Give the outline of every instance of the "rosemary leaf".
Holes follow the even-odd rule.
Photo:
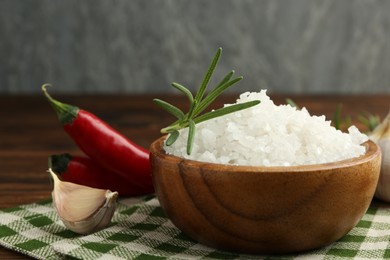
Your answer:
[[[220,82],[215,88],[219,88],[219,87],[227,82],[231,79],[234,74],[235,71],[233,70],[227,74]]]
[[[367,126],[369,125],[369,119],[365,117],[362,115],[358,115],[357,117],[359,121],[363,124]]]
[[[195,122],[191,119],[187,122],[189,123],[189,127],[187,143],[187,150],[186,150],[188,155],[190,155],[192,151],[194,141],[195,133],[196,125],[195,127]]]
[[[373,115],[367,112],[363,113],[365,114],[361,114],[357,116],[358,120],[364,125],[367,127],[369,132],[373,131],[380,123],[380,117],[377,115]]]
[[[286,98],[286,103],[292,107],[297,108],[295,109],[300,109],[298,105],[290,98]]]
[[[202,83],[195,97],[195,100],[199,101],[202,99],[208,84],[216,66],[221,55],[222,49],[223,48],[219,48],[212,61],[209,67]]]
[[[158,105],[171,114],[180,120],[182,120],[183,119],[185,115],[184,114],[180,109],[175,106],[168,103],[162,100],[158,99],[153,99],[154,103]]]
[[[338,103],[340,104],[337,104],[333,119],[334,123],[334,125],[335,129],[340,130],[341,124],[341,116],[342,104]]]
[[[172,131],[166,141],[166,145],[169,146],[171,145],[178,139],[179,135],[179,131],[175,130],[173,132]]]
[[[209,93],[202,101],[197,108],[194,114],[195,116],[202,112],[205,109],[221,94],[228,88],[233,85],[239,81],[243,79],[243,77],[239,77],[218,86]]]
[[[194,119],[194,123],[199,123],[208,120],[235,112],[254,106],[260,103],[260,100],[255,100],[253,101],[249,101],[244,103],[236,104],[221,108],[204,114]]]
[[[192,104],[187,115],[188,120],[189,119],[193,118],[194,114],[195,111],[198,105],[198,101],[195,99]]]
[[[190,102],[191,103],[193,103],[194,98],[193,97],[192,93],[186,88],[180,84],[175,82],[174,81],[171,85],[175,88],[177,89],[186,95]]]

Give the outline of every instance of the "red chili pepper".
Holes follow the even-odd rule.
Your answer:
[[[121,176],[111,172],[95,164],[89,157],[75,156],[68,154],[61,154],[59,155],[51,155],[49,158],[49,168],[58,176],[60,180],[74,183],[100,189],[107,189],[118,192],[120,196],[135,196],[147,194],[150,192],[141,189]]]
[[[62,124],[65,130],[84,153],[90,157],[95,163],[103,167],[113,173],[116,173],[135,185],[143,189],[143,191],[152,193],[154,190],[150,171],[149,156],[149,151],[144,148],[139,146],[128,139],[95,115],[87,111],[71,105],[62,103],[54,99],[48,94],[44,85],[42,89],[49,102],[57,113],[59,120]]]

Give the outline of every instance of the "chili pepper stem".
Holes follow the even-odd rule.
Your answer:
[[[74,118],[76,118],[79,108],[75,106],[69,105],[58,101],[52,98],[48,93],[46,88],[52,86],[49,84],[46,84],[42,85],[42,90],[47,99],[56,112],[59,119],[62,124],[66,124],[72,122]]]
[[[55,155],[53,155],[49,156],[48,160],[48,164],[49,168],[53,170],[54,173],[58,175],[62,175],[65,171],[66,172],[68,164],[69,164],[72,159],[72,157],[70,154],[66,153],[65,154]]]

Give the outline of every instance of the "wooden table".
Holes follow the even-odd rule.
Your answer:
[[[49,198],[52,188],[47,169],[47,159],[49,155],[67,152],[74,154],[81,153],[64,131],[58,122],[55,113],[42,95],[39,96],[0,96],[0,209],[26,204]],[[184,109],[187,107],[187,99],[181,96],[154,94],[156,95],[127,95],[73,96],[53,96],[61,101],[76,105],[92,112],[100,117],[141,146],[148,147],[152,141],[160,136],[159,130],[171,122],[173,118],[152,103],[152,99],[156,97],[166,100]],[[312,114],[319,115],[324,114],[331,120],[338,104],[343,104],[343,115],[351,115],[353,122],[362,130],[366,129],[356,120],[356,116],[363,112],[369,112],[384,118],[390,107],[390,94],[385,95],[363,96],[299,96],[289,95],[300,107],[305,106]],[[0,247],[0,259],[27,259],[27,257],[4,248]],[[219,107],[225,103],[233,103],[238,95],[229,94],[219,98],[213,107]],[[271,95],[272,99],[278,104],[284,103],[287,96]]]

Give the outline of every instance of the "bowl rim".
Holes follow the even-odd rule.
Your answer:
[[[150,147],[150,153],[163,159],[167,159],[178,164],[182,164],[184,163],[189,166],[194,167],[213,168],[218,167],[220,171],[234,172],[235,171],[258,172],[307,172],[340,169],[363,164],[372,160],[378,156],[381,156],[381,151],[378,145],[370,139],[360,145],[366,146],[366,153],[358,157],[333,162],[318,164],[313,164],[290,166],[258,166],[242,165],[224,164],[200,161],[189,159],[166,153],[163,147],[164,140],[168,137],[164,135],[153,142]]]

